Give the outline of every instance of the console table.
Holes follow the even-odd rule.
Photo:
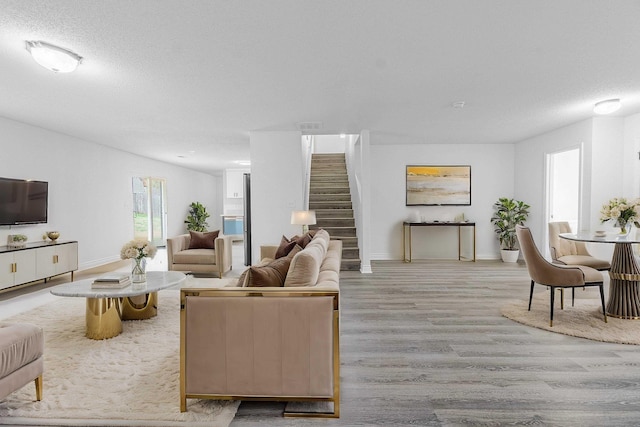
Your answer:
[[[410,222],[404,221],[402,231],[403,253],[403,262],[412,262],[412,229],[415,227],[457,227],[458,233],[458,260],[462,260],[461,251],[461,227],[472,227],[473,245],[473,256],[472,261],[476,262],[476,231],[475,222]],[[409,257],[406,256],[406,251],[407,229],[408,231],[408,235]]]
[[[78,269],[78,241],[50,242],[41,241],[26,244],[20,247],[0,246],[0,291],[42,279],[46,280],[51,277],[66,273],[71,273],[71,281],[73,281],[74,271]]]

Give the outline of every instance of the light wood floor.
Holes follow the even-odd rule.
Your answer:
[[[392,426],[396,425],[449,426],[471,425],[640,426],[640,347],[602,343],[552,333],[521,325],[501,316],[499,310],[504,301],[528,298],[529,278],[524,264],[505,264],[501,262],[415,261],[409,265],[398,261],[373,262],[373,274],[363,275],[357,272],[341,272],[341,418],[336,420],[318,419],[286,419],[281,417],[284,404],[243,401],[231,427],[266,426]],[[0,295],[0,313],[18,305],[23,310],[35,302],[36,294],[45,299],[50,284],[12,293],[21,296]],[[243,271],[241,245],[234,245],[234,267],[231,276]]]
[[[511,265],[500,262],[417,261],[410,264],[399,262],[373,262],[373,274],[364,275],[354,272],[341,272],[341,418],[337,420],[291,419],[278,418],[284,405],[276,403],[243,402],[232,424],[236,427],[259,426],[409,425],[432,426],[488,425],[608,426],[640,426],[640,348],[636,346],[609,344],[547,332],[516,323],[501,316],[498,308],[507,300],[528,298],[529,278],[524,264]]]

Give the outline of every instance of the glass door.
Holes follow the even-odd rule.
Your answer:
[[[145,177],[134,177],[132,182],[133,200],[134,239],[147,239],[157,246],[164,246],[166,238],[166,202],[165,180],[157,178]]]

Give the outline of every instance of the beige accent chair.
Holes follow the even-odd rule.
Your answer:
[[[599,286],[602,307],[605,324],[607,320],[604,298],[603,281],[602,273],[590,267],[584,266],[563,266],[550,263],[542,256],[536,246],[529,228],[517,225],[516,230],[519,243],[531,280],[530,295],[528,309],[530,312],[534,287],[535,282],[550,288],[550,327],[553,327],[554,300],[556,288],[561,290],[561,308],[563,308],[563,289],[572,288],[572,306],[574,305],[575,293],[575,287]]]
[[[220,235],[216,238],[214,243],[215,249],[189,249],[190,241],[190,234],[185,234],[167,239],[167,248],[168,270],[206,274],[215,274],[222,278],[223,274],[232,269],[232,236],[228,235]]]
[[[549,242],[552,259],[554,264],[573,265],[581,265],[590,267],[599,270],[608,270],[612,267],[608,261],[599,259],[592,256],[588,251],[584,242],[571,241],[558,237],[562,233],[571,233],[572,231],[568,222],[551,222],[548,224],[549,230]]]
[[[24,323],[20,324],[0,324],[0,400],[31,382],[35,381],[36,400],[42,400],[43,378],[43,367],[44,335],[41,328],[30,324]]]

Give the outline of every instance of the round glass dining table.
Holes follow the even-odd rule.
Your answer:
[[[561,233],[560,237],[567,240],[600,243],[615,244],[609,274],[610,278],[609,297],[606,305],[607,315],[624,319],[640,319],[640,294],[639,290],[640,280],[640,268],[633,253],[632,243],[640,243],[640,239],[634,236],[626,236],[610,232],[602,236],[597,236],[592,232],[585,232],[574,233]]]

